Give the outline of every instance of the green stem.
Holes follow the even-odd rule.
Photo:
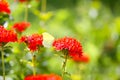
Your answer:
[[[3,80],[5,80],[5,69],[4,56],[4,52],[2,47],[1,46],[1,51],[2,57],[1,55],[2,59],[2,64],[3,76]]]
[[[63,78],[66,72],[66,65],[68,56],[69,55],[65,53],[64,55],[65,57],[65,61],[63,62],[62,69],[62,76]]]
[[[24,19],[27,23],[28,13],[28,3],[26,3],[25,6],[25,14]]]
[[[41,6],[42,4],[41,8],[42,12],[45,12],[46,10],[46,6],[47,0],[42,0],[42,2]]]
[[[33,70],[33,75],[36,75],[35,63],[36,56],[34,54],[33,53],[32,58]]]

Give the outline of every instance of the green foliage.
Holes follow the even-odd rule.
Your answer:
[[[67,71],[70,72],[71,76],[67,76],[67,80],[70,78],[73,80],[118,80],[120,79],[119,75],[120,75],[120,25],[120,17],[118,7],[116,7],[120,1],[118,0],[114,1],[114,0],[64,0],[48,0],[47,3],[47,10],[44,12],[41,11],[41,2],[36,2],[32,0],[29,5],[30,6],[32,7],[28,8],[28,20],[31,24],[31,28],[30,26],[26,31],[21,34],[24,35],[29,35],[33,33],[38,33],[47,32],[51,34],[57,38],[67,36],[75,37],[76,38],[82,43],[84,52],[89,55],[90,55],[90,62],[88,63],[77,63],[70,59],[68,62],[67,67]],[[13,46],[12,51],[8,49],[5,50],[5,56],[6,75],[14,80],[23,80],[26,75],[31,74],[32,74],[32,70],[31,55],[25,44],[21,44],[17,43],[13,44],[12,43],[7,45],[12,46]],[[35,52],[36,58],[36,64],[37,68],[36,69],[38,74],[47,73],[55,73],[61,75],[61,67],[63,59],[57,55],[62,53],[60,52],[56,52],[52,49],[46,48],[48,49],[42,48],[41,48],[39,52]],[[12,26],[14,22],[23,21],[24,19],[25,9],[24,11],[25,4],[15,2],[11,0],[9,0],[12,12],[11,15],[14,18],[8,22],[10,26],[8,28]],[[8,20],[9,16],[7,15],[0,14],[0,24],[4,24],[5,21]],[[0,66],[0,75],[2,75],[2,70]],[[3,20],[2,17],[6,17]],[[1,63],[1,58],[0,60],[0,65]]]

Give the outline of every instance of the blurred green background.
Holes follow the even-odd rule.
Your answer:
[[[69,74],[65,80],[120,80],[120,0],[66,0],[46,0],[46,4],[42,3],[43,0],[38,1],[32,0],[31,1],[28,6],[28,20],[31,24],[31,28],[30,26],[22,35],[30,35],[34,33],[38,33],[47,32],[54,36],[56,38],[60,38],[65,36],[69,36],[75,38],[80,41],[83,47],[83,51],[90,56],[90,60],[89,63],[77,63],[72,60],[68,60],[67,67],[66,71],[67,70],[71,75],[70,77]],[[7,77],[11,79],[7,79],[9,80],[23,80],[23,78],[27,75],[32,74],[32,67],[30,62],[28,61],[31,61],[31,56],[29,51],[27,51],[26,47],[24,44],[14,43],[10,43],[12,44],[8,44],[13,46],[12,50],[6,50],[6,69]],[[37,59],[37,72],[38,74],[49,73],[55,73],[59,75],[61,74],[61,68],[63,59],[58,55],[62,53],[61,52],[57,52],[53,50],[48,48],[49,49],[42,48],[39,54],[36,51]],[[25,8],[25,4],[12,0],[8,0],[10,4],[11,12],[10,19],[8,22],[10,27],[16,22],[24,21]],[[0,69],[0,73],[2,76],[2,69]]]

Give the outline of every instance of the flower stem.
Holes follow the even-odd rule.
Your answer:
[[[3,80],[5,80],[5,69],[4,56],[4,52],[2,46],[1,49],[1,54],[2,60],[2,64],[3,76]]]
[[[63,62],[62,69],[62,76],[63,78],[66,72],[66,65],[68,56],[69,55],[65,53],[64,55],[65,57],[65,61]]]
[[[28,13],[28,3],[26,1],[25,8],[25,14],[24,19],[27,23]]]
[[[46,4],[47,0],[42,0],[42,4],[41,8],[42,12],[45,12],[46,10]]]
[[[33,70],[33,75],[36,75],[35,63],[36,56],[34,54],[33,53],[32,58]]]

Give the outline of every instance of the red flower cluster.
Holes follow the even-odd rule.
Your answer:
[[[28,48],[32,51],[34,51],[38,49],[38,47],[42,46],[43,36],[38,34],[33,34],[33,35],[26,37],[28,36],[25,36],[21,37],[20,42],[25,42],[28,46]]]
[[[50,75],[46,74],[41,74],[43,75],[38,75],[32,76],[34,75],[25,77],[25,79],[23,80],[61,80],[63,79],[59,76],[54,74],[48,74]]]
[[[11,30],[7,30],[2,26],[0,26],[0,43],[2,43],[13,42],[17,41],[17,34],[15,33]]]
[[[69,37],[65,37],[54,41],[53,43],[53,47],[57,50],[59,51],[62,50],[68,50],[69,55],[72,57],[76,55],[81,56],[82,54],[82,47],[80,43],[75,39]]]
[[[89,56],[84,54],[81,56],[76,55],[71,58],[76,62],[83,62],[88,63],[90,60]]]
[[[17,30],[15,31],[22,32],[26,29],[26,28],[30,26],[30,23],[28,22],[17,22],[19,23],[15,23],[13,27],[15,29]]]
[[[7,2],[4,0],[0,0],[0,12],[4,12],[10,14],[10,11],[8,2]]]

